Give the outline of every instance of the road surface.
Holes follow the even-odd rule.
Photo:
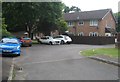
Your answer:
[[[118,68],[119,67],[108,64],[107,64],[94,60],[88,58],[81,55],[80,52],[80,51],[88,49],[100,48],[109,47],[115,47],[112,45],[104,45],[106,46],[100,45],[102,46],[94,45],[83,45],[71,44],[69,45],[34,45],[31,47],[23,47],[22,49],[22,53],[20,57],[15,57],[14,60],[15,64],[23,68],[23,70],[26,76],[26,80],[117,80],[118,78]]]

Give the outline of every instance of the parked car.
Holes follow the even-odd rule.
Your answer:
[[[53,37],[49,36],[45,36],[40,38],[40,43],[44,43],[52,45],[55,44],[60,44],[61,42],[61,40],[55,39]]]
[[[20,38],[21,47],[22,46],[30,46],[31,47],[32,46],[32,42],[31,38],[23,37],[24,38]]]
[[[2,56],[7,55],[11,55],[11,54],[20,56],[21,49],[20,45],[21,47],[21,45],[18,40],[17,38],[3,38],[0,42],[0,54],[4,55]]]
[[[61,44],[65,44],[66,43],[70,44],[72,41],[72,40],[69,36],[63,35],[58,35],[53,38],[60,40],[61,40]]]

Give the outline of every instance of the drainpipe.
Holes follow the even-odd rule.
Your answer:
[[[76,36],[77,34],[77,30],[76,26],[73,26],[75,34]]]

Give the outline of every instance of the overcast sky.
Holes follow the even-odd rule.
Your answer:
[[[63,0],[61,1],[67,5],[67,6],[72,7],[70,6],[75,6],[79,7],[82,11],[88,11],[93,10],[104,9],[111,8],[114,13],[118,12],[118,3],[120,0]],[[119,5],[119,7],[120,7],[120,6]]]

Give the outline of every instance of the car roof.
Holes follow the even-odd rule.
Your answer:
[[[25,37],[22,39],[30,39],[32,38]]]
[[[17,38],[2,38],[5,39],[16,39],[17,41]]]
[[[17,38],[4,38],[1,40],[6,42],[7,41],[12,41],[15,42],[13,41],[19,42]]]

